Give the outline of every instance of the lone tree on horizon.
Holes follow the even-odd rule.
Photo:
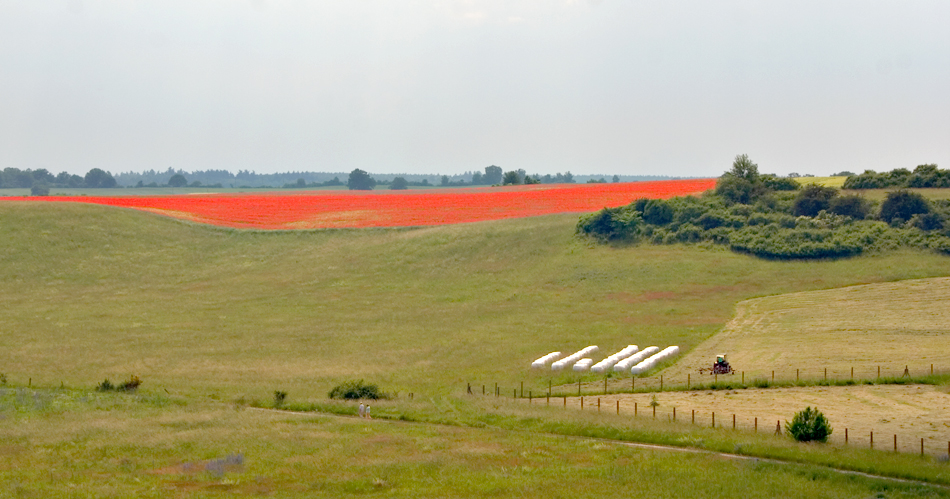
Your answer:
[[[376,185],[376,180],[371,177],[368,173],[360,169],[355,169],[350,173],[347,185],[350,190],[373,190]]]

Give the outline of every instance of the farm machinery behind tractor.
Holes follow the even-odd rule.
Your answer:
[[[726,354],[719,354],[711,368],[708,369],[710,375],[729,374],[734,374],[735,370],[730,365],[726,358]],[[704,374],[708,370],[705,368],[700,368],[700,374]]]

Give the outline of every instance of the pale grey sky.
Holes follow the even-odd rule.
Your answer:
[[[358,167],[374,173],[458,173],[491,165],[542,173],[716,176],[728,168],[735,154],[746,153],[766,172],[828,174],[842,170],[886,170],[933,162],[950,167],[950,1],[555,1],[470,0],[466,1],[352,0],[330,2],[259,0],[0,0],[0,166],[83,173],[94,166],[115,172],[173,168],[278,171],[347,171]]]

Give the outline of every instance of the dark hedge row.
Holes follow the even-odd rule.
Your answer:
[[[729,173],[723,176],[715,191],[699,197],[682,197],[665,200],[639,199],[624,207],[609,208],[581,217],[577,226],[577,233],[603,241],[649,242],[655,244],[692,243],[706,242],[725,245],[735,251],[772,259],[805,259],[849,257],[867,252],[909,247],[930,249],[950,254],[950,228],[945,222],[950,216],[950,201],[931,202],[912,192],[900,191],[889,193],[887,199],[878,205],[856,196],[840,196],[836,189],[812,186],[796,191],[776,191],[761,181],[754,164],[744,163],[742,177]]]
[[[936,164],[918,165],[913,172],[904,168],[896,169],[889,172],[878,173],[869,170],[859,175],[848,177],[843,185],[843,189],[869,189],[892,188],[950,188],[950,170],[940,170]]]

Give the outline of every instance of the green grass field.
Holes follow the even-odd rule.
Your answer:
[[[598,344],[605,355],[631,343],[695,347],[723,326],[742,300],[770,295],[950,274],[947,257],[924,252],[898,252],[836,261],[773,262],[735,254],[718,247],[593,245],[572,236],[577,217],[568,215],[418,229],[251,232],[201,226],[136,211],[87,205],[0,202],[0,370],[17,392],[5,392],[8,403],[0,408],[0,467],[7,494],[65,496],[179,495],[252,494],[265,491],[284,496],[378,494],[405,496],[563,494],[590,498],[609,484],[634,484],[640,472],[662,477],[650,497],[735,493],[743,497],[774,497],[778,484],[792,496],[864,497],[881,490],[894,497],[931,494],[931,490],[883,486],[878,481],[839,478],[819,469],[738,465],[713,458],[597,448],[536,433],[593,435],[734,450],[735,446],[815,464],[852,463],[856,469],[947,482],[942,464],[909,456],[883,457],[723,433],[648,426],[585,414],[576,416],[463,396],[465,383],[511,386],[526,380],[528,389],[577,380],[573,375],[529,373],[529,362],[544,353]],[[361,377],[401,396],[378,407],[379,415],[487,429],[374,427],[372,438],[397,442],[391,446],[352,437],[363,428],[334,418],[237,411],[227,403],[241,397],[268,401],[274,389],[286,390],[294,404],[320,404],[335,383]],[[57,412],[52,396],[19,391],[31,386],[92,388],[105,378],[120,382],[133,373],[143,378],[142,402],[98,402],[95,394],[79,391],[72,409]],[[241,451],[248,461],[236,475],[216,476],[153,472],[186,463],[220,458]],[[465,449],[496,444],[501,450],[486,459]],[[699,480],[690,469],[702,470],[709,489],[681,486]],[[349,469],[354,442],[369,447]],[[580,477],[568,486],[554,481],[573,472]],[[535,430],[529,440],[517,431]],[[330,411],[354,411],[351,404]]]

